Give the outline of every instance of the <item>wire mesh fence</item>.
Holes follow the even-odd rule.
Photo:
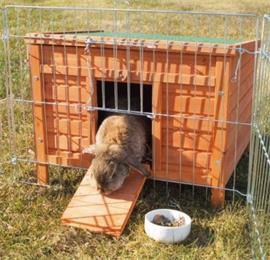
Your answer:
[[[0,44],[0,151],[1,155],[0,162],[0,172],[3,173],[4,171],[2,168],[3,165],[9,162],[10,162],[9,149],[8,145],[9,141],[8,119],[8,115],[7,102],[8,102],[6,85],[7,73],[5,66],[6,57],[5,54],[4,33],[4,27],[3,23],[4,19],[4,13],[1,9],[0,16],[0,25],[1,39],[2,37]]]
[[[258,63],[257,80],[255,100],[253,125],[251,151],[252,155],[250,158],[250,175],[249,192],[250,196],[249,200],[251,211],[253,218],[253,231],[254,253],[264,259],[269,258],[270,254],[269,250],[270,228],[269,208],[270,202],[270,162],[269,158],[270,152],[270,146],[269,129],[270,123],[269,119],[270,89],[270,51],[270,16],[265,14],[263,24],[261,46],[261,51]]]
[[[1,117],[0,134],[2,144],[0,148],[1,160],[16,163],[29,163],[38,164],[39,180],[45,183],[48,179],[47,165],[56,165],[77,168],[88,168],[91,159],[81,151],[95,140],[95,133],[104,118],[115,113],[135,116],[144,119],[148,135],[148,146],[152,152],[149,164],[152,179],[165,181],[167,194],[170,181],[179,184],[180,197],[182,184],[190,184],[194,196],[198,187],[206,187],[205,198],[209,199],[209,189],[212,190],[212,201],[223,202],[225,194],[234,200],[235,196],[250,199],[256,225],[254,235],[260,243],[254,251],[255,255],[264,254],[269,237],[268,219],[265,213],[269,213],[269,139],[267,133],[269,126],[268,100],[269,82],[269,16],[265,17],[258,71],[256,65],[259,34],[259,18],[251,14],[233,14],[121,9],[107,9],[7,6],[2,12],[2,40],[0,44],[2,76],[0,98]],[[249,166],[247,155],[242,156],[249,143],[251,126],[253,132]],[[248,167],[250,167],[250,185],[247,191]],[[253,125],[251,109],[253,100],[255,100]],[[258,85],[253,86],[256,79]]]
[[[231,44],[257,38],[257,17],[253,15],[237,15],[141,10],[102,9],[15,7],[5,8],[5,22],[8,29],[7,58],[7,69],[12,79],[8,82],[10,94],[14,102],[12,115],[17,115],[11,120],[12,128],[11,149],[16,158],[20,160],[31,160],[34,149],[33,137],[34,133],[31,125],[27,126],[21,122],[32,122],[31,107],[37,101],[32,99],[30,88],[26,47],[24,41],[26,34],[30,32],[56,32],[49,34],[51,41],[50,47],[44,43],[40,44],[41,55],[39,64],[45,68],[64,66],[85,71],[86,75],[74,74],[69,84],[68,72],[63,72],[63,78],[59,79],[58,71],[52,71],[50,80],[48,76],[48,71],[40,75],[44,86],[48,80],[54,81],[54,85],[62,84],[62,89],[68,94],[70,84],[79,85],[84,85],[86,93],[81,93],[82,99],[75,102],[70,100],[69,96],[60,97],[66,102],[60,102],[55,93],[45,101],[47,107],[55,107],[59,110],[65,106],[76,110],[78,105],[85,105],[83,98],[87,96],[88,86],[93,68],[88,71],[86,67],[92,66],[90,57],[85,56],[84,61],[79,61],[85,46],[85,40],[95,36],[92,31],[108,32],[112,34],[98,35],[96,52],[100,59],[100,74],[97,81],[97,87],[90,81],[90,87],[96,87],[99,93],[96,105],[90,104],[90,109],[101,112],[121,112],[150,118],[156,116],[162,117],[163,124],[162,130],[164,151],[163,170],[168,180],[169,172],[169,162],[171,151],[180,161],[176,165],[174,181],[180,182],[183,167],[187,166],[192,178],[186,178],[186,183],[194,184],[197,175],[196,171],[205,176],[206,180],[202,186],[219,186],[224,189],[224,185],[213,184],[207,180],[210,168],[211,144],[214,140],[210,135],[212,122],[223,122],[231,126],[241,123],[249,128],[250,121],[241,122],[237,117],[237,107],[231,121],[225,116],[226,102],[221,98],[220,108],[213,104],[215,92],[212,87],[215,81],[216,51],[220,48],[226,50],[220,57],[225,63],[230,61],[230,55],[226,52],[232,49]],[[154,69],[147,71],[146,66],[157,66],[161,52],[163,61],[160,75],[164,77],[170,77],[177,72],[183,79],[174,91],[184,92],[183,96],[175,100],[171,97],[172,85],[169,80],[162,86],[163,106],[160,111],[151,111],[154,105],[147,109],[145,103],[151,104],[154,93],[150,93],[145,80],[147,73],[153,73]],[[249,81],[252,76],[252,64],[248,62],[248,57],[242,60],[248,64],[241,64],[241,58],[237,58],[237,64],[230,64],[235,71],[235,88],[240,90],[241,80],[241,71],[237,71],[241,65],[249,67]],[[60,126],[58,121],[55,136],[50,133],[47,126],[45,136],[56,139],[54,144],[58,153],[63,142],[59,141],[64,135],[58,131]],[[113,63],[109,69],[119,72],[122,79],[115,73],[111,78],[107,76],[108,68],[106,57],[109,43],[112,47]],[[73,142],[66,138],[66,152],[70,151],[72,144],[78,143],[77,152],[83,148],[82,140]],[[117,103],[118,95],[126,96],[127,103],[121,110]],[[140,95],[138,110],[132,108],[132,96]],[[214,106],[224,112],[220,118],[213,118]],[[226,189],[235,191],[236,168],[234,166],[234,179]],[[186,82],[191,79],[183,77],[196,77],[200,80],[209,80],[205,83]],[[186,102],[186,107],[179,108],[171,107],[171,103]],[[179,51],[176,55],[168,51],[172,42]],[[193,53],[186,55],[185,50],[189,45],[197,49]],[[70,37],[75,44],[72,50],[74,57],[69,58],[70,44]],[[203,57],[200,49],[200,41],[204,43],[205,50],[209,52]],[[155,46],[156,42],[163,40],[163,53]],[[145,39],[140,41],[132,40],[136,38],[145,37],[151,35],[149,44]],[[57,31],[62,32],[61,47],[57,45],[58,36]],[[139,76],[132,80],[133,75],[128,72],[136,69]],[[117,37],[125,37],[127,42],[123,44],[117,41]],[[106,99],[113,94],[114,104],[109,104]],[[192,105],[192,103],[200,102],[196,111],[192,111]],[[235,153],[235,166],[239,160],[236,149],[236,145],[233,149]],[[76,120],[81,120],[85,115],[85,111],[81,111]],[[58,55],[62,55],[63,64],[57,64]],[[196,146],[200,139],[205,140],[206,145]],[[148,78],[148,85],[156,84],[156,80]],[[41,37],[37,35],[32,37],[46,41],[44,33]],[[68,64],[68,59],[77,59],[77,63]],[[240,103],[239,94],[236,89],[236,103]],[[126,60],[126,64],[119,64],[119,57]],[[168,66],[169,63],[179,67],[171,70]],[[138,54],[133,59],[134,47],[137,48]],[[171,127],[169,118],[175,118],[175,122]],[[183,124],[194,124],[188,130]],[[225,66],[221,68],[225,73],[229,68]],[[186,148],[182,147],[181,142],[187,142]],[[130,63],[139,63],[138,68]],[[178,128],[180,135],[175,132],[174,128]],[[244,57],[253,56],[245,52]],[[118,81],[124,81],[126,85],[121,85]],[[74,140],[82,138],[81,133]],[[235,134],[234,139],[238,138],[234,127]],[[174,35],[183,36],[178,39]],[[152,153],[158,151],[157,146]],[[46,159],[41,163],[49,163]],[[221,45],[214,45],[215,41]],[[66,136],[73,136],[70,132]],[[218,182],[225,182],[219,178]],[[109,86],[112,81],[114,86]],[[251,30],[243,30],[247,27]],[[153,167],[158,166],[154,162]],[[137,89],[135,82],[139,85]]]

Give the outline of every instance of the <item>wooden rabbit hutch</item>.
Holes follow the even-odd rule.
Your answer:
[[[213,187],[211,199],[214,206],[224,202],[224,190],[215,188],[224,188],[249,142],[253,84],[254,56],[240,50],[255,51],[255,41],[243,42],[185,37],[167,37],[159,35],[131,34],[98,32],[90,32],[81,34],[64,33],[27,34],[26,39],[28,49],[32,83],[36,154],[39,163],[37,167],[38,180],[42,183],[48,183],[48,163],[69,166],[89,167],[90,158],[82,153],[83,148],[94,142],[97,129],[99,112],[102,108],[102,104],[98,104],[98,84],[105,88],[111,84],[130,84],[131,88],[151,88],[149,102],[151,102],[149,114],[152,118],[151,123],[153,156],[151,170],[151,177],[158,180],[187,183]],[[138,194],[143,185],[138,185]],[[89,44],[86,49],[86,39]]]

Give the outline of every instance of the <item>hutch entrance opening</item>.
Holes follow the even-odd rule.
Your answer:
[[[98,121],[97,126],[99,127],[103,120],[107,117],[114,114],[132,114],[137,117],[143,122],[146,132],[148,147],[151,148],[152,146],[152,137],[151,132],[152,126],[152,122],[151,118],[145,116],[144,113],[149,113],[149,116],[152,112],[152,86],[147,84],[131,83],[107,81],[98,80],[96,81],[97,91],[97,105],[100,109],[98,111]]]

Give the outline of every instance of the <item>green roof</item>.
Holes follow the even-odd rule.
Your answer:
[[[94,36],[107,37],[120,38],[139,39],[158,40],[188,42],[198,42],[209,43],[230,44],[234,44],[239,42],[240,41],[230,39],[216,38],[202,37],[188,36],[184,36],[176,35],[172,36],[157,34],[132,33],[112,32],[86,32],[82,33],[76,33],[78,34],[89,37]]]

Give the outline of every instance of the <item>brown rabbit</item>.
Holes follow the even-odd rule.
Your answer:
[[[149,174],[141,163],[143,157],[145,153],[146,141],[145,131],[139,119],[133,116],[119,115],[114,115],[106,118],[101,124],[96,135],[96,144],[91,145],[83,150],[84,153],[94,154],[95,156],[89,169],[92,180],[93,183],[100,192],[108,194],[120,188],[128,175],[130,167],[135,169],[143,175],[145,176],[149,176]]]

